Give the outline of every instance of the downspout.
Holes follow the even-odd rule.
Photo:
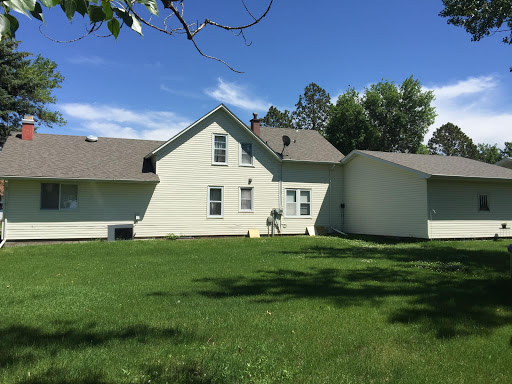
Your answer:
[[[332,164],[334,165],[330,168],[329,169],[329,225],[332,229],[333,228],[332,219],[332,170],[334,170],[335,166],[335,164]]]
[[[4,187],[3,208],[2,229],[1,237],[2,239],[2,246],[6,239],[6,232],[7,220],[8,200],[8,188],[9,182],[8,184],[8,179],[4,179]]]

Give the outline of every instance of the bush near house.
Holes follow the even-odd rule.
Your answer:
[[[353,239],[294,237],[290,238],[230,239],[183,241],[94,242],[78,244],[9,248],[0,249],[0,383],[9,383],[301,383],[313,382],[324,383],[464,383],[508,383],[512,374],[512,304],[506,241],[415,242],[409,243],[371,239]]]

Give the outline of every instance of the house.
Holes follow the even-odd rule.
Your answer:
[[[512,169],[512,158],[508,157],[506,157],[496,163],[496,165],[507,168]]]
[[[304,234],[306,227],[314,225],[354,233],[426,238],[509,236],[508,229],[501,230],[501,222],[512,221],[512,208],[506,205],[512,192],[512,170],[461,158],[361,151],[354,151],[345,157],[316,131],[261,127],[256,115],[248,126],[221,104],[168,141],[155,141],[107,138],[87,139],[81,136],[38,134],[33,132],[33,119],[23,119],[22,135],[9,136],[0,157],[0,178],[5,178],[5,200],[2,238],[8,240],[117,238],[126,235],[141,238],[163,237],[171,233],[190,236],[245,235],[249,229],[257,229],[264,235],[273,228],[277,234]]]

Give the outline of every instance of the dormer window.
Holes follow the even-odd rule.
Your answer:
[[[212,164],[219,165],[227,165],[228,163],[227,137],[227,135],[223,134],[214,134],[213,137],[212,160]]]
[[[252,166],[253,164],[253,153],[252,144],[250,143],[241,143],[240,146],[240,165],[243,166]]]

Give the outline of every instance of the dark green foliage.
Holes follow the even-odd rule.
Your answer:
[[[268,127],[291,128],[295,127],[294,126],[290,111],[286,110],[282,112],[272,105],[263,119],[261,119],[261,125]]]
[[[430,154],[430,152],[427,146],[421,143],[416,152],[418,154]]]
[[[503,158],[503,152],[498,148],[497,144],[492,145],[488,144],[478,144],[479,160],[487,163],[494,164],[499,161]]]
[[[346,155],[355,149],[368,149],[373,148],[373,142],[377,136],[368,120],[359,93],[353,88],[349,88],[346,92],[339,96],[335,106],[332,107],[330,119],[326,128],[326,138],[341,152]]]
[[[296,128],[301,129],[316,130],[323,134],[328,122],[331,105],[330,96],[326,91],[315,83],[312,83],[305,87],[304,94],[299,96],[299,100],[296,104],[296,110],[291,114],[295,123]]]
[[[0,44],[0,146],[4,142],[6,137],[11,131],[20,129],[22,119],[24,114],[35,115],[38,124],[48,126],[65,124],[61,114],[55,111],[51,111],[47,106],[56,102],[56,98],[52,93],[55,88],[59,88],[64,78],[57,70],[57,64],[51,60],[38,56],[34,59],[30,59],[31,53],[17,51],[18,42],[10,40],[2,40]]]
[[[327,136],[333,145],[345,154],[354,149],[365,149],[392,152],[403,152],[416,153],[421,147],[423,139],[429,127],[434,121],[436,114],[432,103],[434,96],[431,91],[423,91],[420,82],[411,76],[398,86],[394,82],[382,81],[367,88],[362,97],[353,88],[349,88],[338,100],[336,105],[332,109],[327,131]]]
[[[451,123],[446,123],[437,129],[427,144],[431,154],[435,154],[451,156],[459,156],[474,159],[479,159],[480,155],[477,147],[469,137],[457,126]]]
[[[504,145],[503,156],[506,157],[512,157],[512,142],[505,142]]]
[[[507,246],[510,241],[428,241],[408,242],[380,238],[283,237],[279,238],[174,241],[95,242],[76,244],[6,248],[0,249],[0,383],[7,384],[251,383],[509,383],[512,376],[511,352],[512,308]]]

